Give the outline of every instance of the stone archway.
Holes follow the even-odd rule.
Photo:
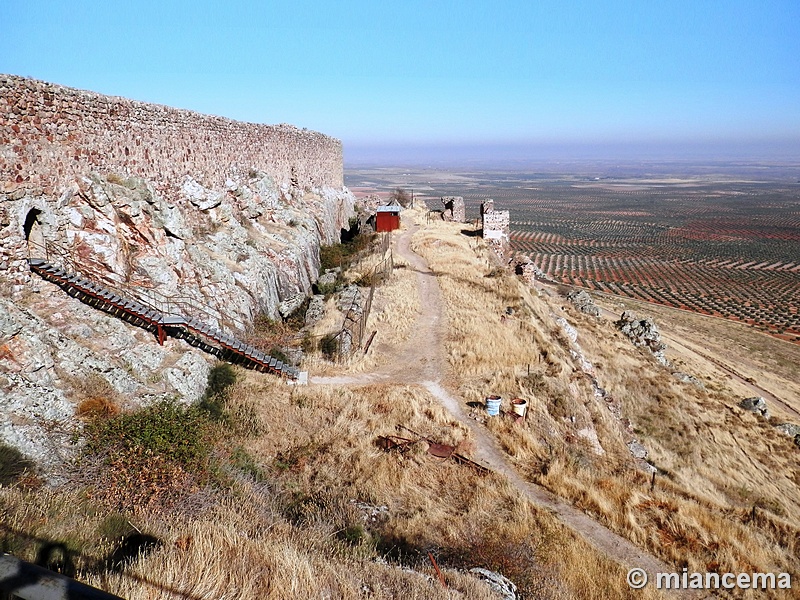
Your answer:
[[[42,211],[37,208],[31,208],[26,215],[23,227],[29,257],[45,258],[45,240],[41,220]]]

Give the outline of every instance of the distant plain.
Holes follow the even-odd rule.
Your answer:
[[[751,163],[627,163],[596,162],[568,164],[543,164],[524,171],[420,168],[348,169],[344,182],[359,195],[371,191],[386,193],[399,186],[412,191],[432,209],[441,208],[440,196],[455,195],[464,197],[469,221],[476,223],[481,201],[493,197],[496,209],[511,211],[511,239],[513,251],[529,256],[553,281],[741,322],[783,340],[800,344],[800,169],[796,165]]]

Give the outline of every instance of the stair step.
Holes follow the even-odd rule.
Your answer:
[[[170,336],[185,340],[191,345],[231,362],[264,372],[272,372],[297,378],[300,372],[281,361],[269,356],[257,348],[210,326],[195,318],[182,315],[163,313],[134,299],[136,293],[131,291],[132,297],[125,297],[97,282],[86,279],[77,273],[71,273],[63,267],[52,264],[41,258],[29,258],[28,263],[31,269],[47,280],[53,281],[59,285],[69,294],[98,309],[105,311],[154,333],[159,326],[169,326],[177,328],[169,331]],[[198,337],[194,332],[202,333],[204,337]]]
[[[186,321],[184,317],[180,315],[166,315],[162,317],[161,322],[164,325],[182,325],[186,323]]]

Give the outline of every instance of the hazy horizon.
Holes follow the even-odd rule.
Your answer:
[[[485,163],[547,159],[668,157],[792,159],[800,154],[800,2],[779,0],[762,3],[740,0],[719,4],[680,0],[668,3],[579,1],[571,3],[510,1],[492,4],[475,0],[453,3],[405,2],[385,5],[364,0],[276,2],[153,0],[119,4],[89,0],[77,4],[39,0],[7,0],[0,4],[0,22],[11,24],[0,38],[0,71],[82,89],[256,123],[289,123],[342,139],[349,165],[390,161]]]
[[[505,143],[367,144],[344,144],[345,168],[392,166],[508,168],[516,168],[537,164],[604,161],[686,163],[712,163],[738,161],[749,163],[763,162],[786,166],[800,166],[800,142],[792,140],[779,142],[755,141],[699,142],[688,141],[678,142],[656,142],[601,143]]]

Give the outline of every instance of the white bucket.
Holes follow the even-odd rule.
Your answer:
[[[526,413],[528,404],[526,400],[520,398],[516,398],[512,400],[512,409],[514,413],[522,417],[524,417]]]
[[[488,397],[485,399],[487,414],[490,416],[495,416],[499,415],[501,402],[501,397],[494,395]]]

